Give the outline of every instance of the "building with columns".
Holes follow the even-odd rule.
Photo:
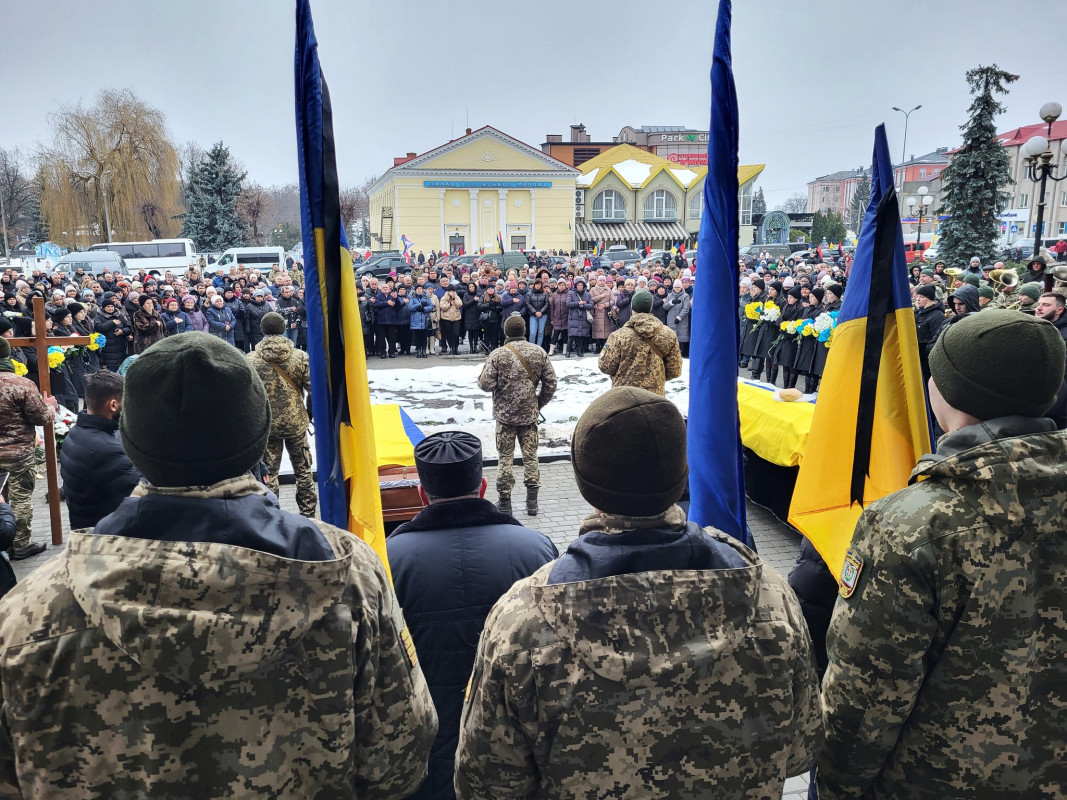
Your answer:
[[[487,252],[496,252],[498,233],[506,250],[549,249],[574,250],[575,183],[580,171],[487,125],[420,155],[413,153],[394,159],[394,165],[369,188],[371,249],[376,250],[400,250],[402,235],[412,242],[414,251],[474,252],[484,247]]]

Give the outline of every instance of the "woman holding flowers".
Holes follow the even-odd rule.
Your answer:
[[[810,292],[807,303],[803,311],[801,323],[798,327],[799,341],[794,368],[797,373],[805,376],[805,393],[812,393],[817,391],[819,378],[815,371],[816,349],[819,345],[814,324],[815,320],[821,312],[821,306],[824,296],[824,291],[820,288],[813,288]]]
[[[763,304],[766,299],[766,287],[763,278],[752,278],[749,288],[749,297],[744,309],[745,323],[742,335],[741,352],[743,363],[749,364],[751,359],[755,356]]]
[[[773,361],[775,372],[780,365],[783,371],[783,388],[795,388],[799,375],[794,369],[794,363],[797,354],[798,342],[797,326],[803,317],[804,307],[801,301],[802,291],[801,286],[795,286],[786,293],[785,302],[781,310],[781,316],[778,322],[779,336],[770,351],[770,357]]]
[[[770,282],[766,289],[766,296],[761,309],[751,367],[750,376],[755,380],[761,380],[765,366],[767,374],[767,381],[772,384],[776,383],[778,371],[777,365],[773,364],[769,357],[771,348],[777,338],[780,331],[778,324],[781,314],[783,284],[776,280]]]

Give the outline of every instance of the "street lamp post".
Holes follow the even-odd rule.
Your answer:
[[[906,142],[908,126],[908,121],[911,113],[921,108],[921,104],[906,112],[902,109],[897,107],[892,107],[892,110],[902,113],[905,117],[905,124],[903,141],[901,165],[905,164],[906,154]],[[901,187],[903,188],[904,179],[902,176]]]
[[[915,258],[920,258],[922,253],[921,242],[921,232],[925,214],[933,202],[933,197],[929,195],[927,186],[921,186],[917,191],[917,196],[912,196],[908,197],[906,203],[910,212],[915,213],[918,223],[918,227],[915,252],[918,254]]]
[[[1056,176],[1058,165],[1053,162],[1054,156],[1050,142],[1052,126],[1063,110],[1059,103],[1051,102],[1043,105],[1039,111],[1040,118],[1047,124],[1047,136],[1038,135],[1030,138],[1022,147],[1021,153],[1026,163],[1026,177],[1035,184],[1039,183],[1037,211],[1035,230],[1033,258],[1039,258],[1043,232],[1046,186],[1049,179],[1058,182],[1067,177],[1067,163],[1063,174]],[[1067,138],[1061,144],[1061,151],[1067,156]]]

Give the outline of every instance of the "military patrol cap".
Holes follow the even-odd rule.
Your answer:
[[[504,332],[506,337],[515,337],[524,336],[526,329],[525,323],[520,314],[513,314],[508,316],[504,323]]]
[[[643,389],[632,387],[616,387],[597,398],[579,419],[572,438],[571,452],[576,484],[583,497],[597,510],[629,516],[651,516],[661,513],[677,502],[686,487],[688,476],[685,422],[675,405],[665,398]]]
[[[126,372],[123,411],[120,424],[122,443],[130,460],[152,485],[166,487],[207,486],[245,473],[263,456],[271,423],[270,410],[264,385],[244,354],[220,338],[200,331],[164,338],[144,351]],[[173,446],[180,440],[182,447]]]
[[[261,330],[265,335],[283,335],[285,332],[285,320],[283,316],[276,312],[269,312],[262,317],[260,324]]]
[[[651,312],[653,305],[653,295],[644,289],[635,293],[631,301],[631,308],[634,313],[647,313]]]
[[[1047,321],[1009,310],[988,309],[979,313],[971,314],[947,328],[937,341],[929,356],[930,370],[935,385],[950,406],[983,421],[1009,415],[1040,417],[1053,406],[1064,378],[1065,346],[1059,331]]]
[[[421,484],[427,495],[440,498],[459,497],[477,492],[482,479],[482,442],[474,435],[464,431],[443,431],[427,437],[414,447],[414,457]]]

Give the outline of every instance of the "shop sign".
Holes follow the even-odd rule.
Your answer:
[[[530,188],[552,188],[552,181],[492,181],[466,180],[424,180],[424,188],[481,188],[494,189],[517,188],[521,189]]]
[[[706,153],[695,154],[685,153],[671,153],[666,156],[667,160],[680,165],[691,166],[708,166],[708,157]]]

